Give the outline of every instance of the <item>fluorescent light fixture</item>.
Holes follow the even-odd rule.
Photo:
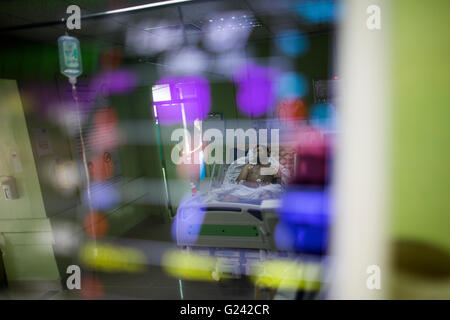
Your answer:
[[[161,25],[163,26],[149,27],[148,27],[143,30],[148,31],[155,30],[159,29],[178,28],[181,26],[179,25],[171,25],[165,26]]]
[[[124,8],[107,11],[104,13],[108,14],[112,14],[128,12],[143,9],[158,7],[172,4],[176,4],[190,2],[193,0],[165,0],[167,1],[162,1],[141,5]]]
[[[156,102],[167,101],[171,101],[170,85],[168,84],[163,84],[159,85],[156,85],[152,87],[152,91],[153,101]]]

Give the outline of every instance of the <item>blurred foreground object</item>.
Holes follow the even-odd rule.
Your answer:
[[[333,190],[336,202],[336,217],[332,231],[331,248],[333,259],[331,269],[331,283],[329,297],[333,299],[382,299],[386,297],[389,270],[387,266],[388,250],[387,220],[388,212],[388,164],[389,160],[388,147],[390,117],[389,116],[389,63],[387,33],[390,28],[390,1],[378,0],[349,0],[342,2],[342,11],[345,15],[342,20],[339,36],[338,65],[340,69],[336,72],[339,76],[337,110],[339,110],[339,126],[336,147],[336,160]],[[366,27],[367,16],[366,11],[371,4],[381,8],[383,25],[380,30],[373,31]],[[371,269],[380,270],[381,275],[378,288],[372,288],[368,283]]]

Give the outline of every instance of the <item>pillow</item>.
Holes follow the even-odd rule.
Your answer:
[[[281,172],[281,184],[285,185],[288,184],[291,174],[290,170],[283,164],[282,164],[274,158],[271,157],[270,159],[271,163],[278,164],[279,169]]]
[[[242,169],[248,162],[246,158],[247,157],[241,157],[230,164],[228,168],[224,178],[223,183],[235,183]]]

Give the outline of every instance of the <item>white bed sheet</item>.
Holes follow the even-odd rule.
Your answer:
[[[206,194],[204,196],[205,201],[209,202],[212,201],[220,201],[227,197],[234,197],[240,200],[257,200],[272,199],[276,199],[280,197],[283,191],[283,187],[279,184],[271,184],[260,186],[256,188],[248,187],[244,185],[240,184],[230,183],[224,183],[221,187],[210,191]]]

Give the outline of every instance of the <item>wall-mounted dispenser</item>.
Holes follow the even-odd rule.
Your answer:
[[[14,177],[10,176],[4,176],[2,182],[1,180],[1,185],[5,199],[8,200],[18,199],[19,195],[17,189],[16,179]]]

